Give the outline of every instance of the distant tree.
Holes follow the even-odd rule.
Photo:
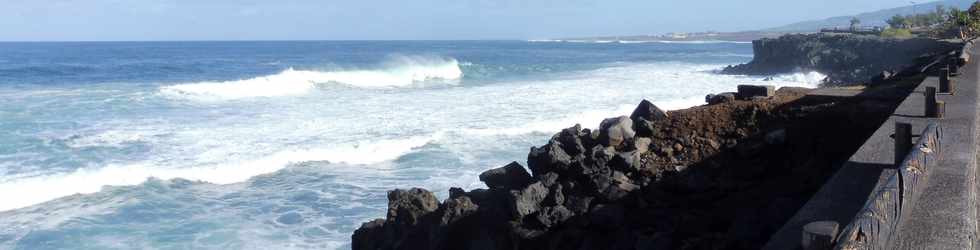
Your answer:
[[[902,28],[906,28],[905,26],[907,21],[907,17],[900,15],[896,15],[894,16],[893,16],[888,20],[885,22],[892,28],[897,28],[895,29]]]
[[[850,29],[852,30],[856,30],[858,26],[861,22],[857,17],[853,17],[850,21]]]

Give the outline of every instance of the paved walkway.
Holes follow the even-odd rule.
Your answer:
[[[938,95],[937,100],[946,102],[946,118],[937,121],[943,126],[942,144],[944,157],[936,169],[932,169],[918,202],[906,208],[909,213],[892,241],[898,249],[974,249],[977,241],[977,187],[977,115],[978,78],[980,80],[980,70],[977,63],[972,62],[960,70],[963,74],[956,78],[957,95]],[[764,249],[799,249],[803,225],[815,221],[828,220],[840,222],[842,228],[848,224],[862,207],[877,186],[885,183],[894,172],[894,143],[892,137],[895,122],[911,123],[913,134],[919,134],[929,123],[937,120],[924,117],[924,87],[938,87],[938,77],[929,77],[918,86],[915,92],[908,96],[889,118],[813,197],[771,238]]]
[[[943,135],[941,140],[943,157],[934,169],[929,170],[927,182],[917,202],[910,207],[906,207],[896,238],[896,249],[975,249],[977,229],[977,112],[978,82],[980,71],[976,62],[972,62],[960,70],[962,74],[955,78],[956,95],[938,95],[937,100],[946,102],[946,117],[938,121],[943,129]],[[930,78],[918,88],[923,91],[926,86],[938,87],[938,79]],[[914,112],[896,113],[907,115],[922,115],[922,109]],[[922,95],[917,95],[920,103]]]

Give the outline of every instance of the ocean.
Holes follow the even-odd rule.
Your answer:
[[[715,74],[722,67],[752,60],[752,44],[723,42],[659,43],[525,41],[299,41],[295,42],[142,42],[0,43],[0,249],[350,249],[350,234],[364,222],[385,216],[389,189],[419,187],[431,190],[444,200],[450,187],[482,188],[477,176],[483,171],[515,161],[524,164],[530,146],[544,145],[555,132],[570,126],[596,127],[603,118],[627,115],[644,98],[670,111],[703,104],[705,94],[734,91],[737,84],[815,87],[823,77],[818,73],[800,73],[766,77]]]

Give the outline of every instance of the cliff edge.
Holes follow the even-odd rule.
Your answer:
[[[869,82],[873,78],[883,74],[888,76],[896,74],[912,65],[921,64],[937,55],[957,49],[958,44],[926,38],[916,38],[900,39],[866,35],[834,34],[818,33],[816,34],[797,34],[787,35],[777,38],[768,38],[753,41],[754,58],[750,63],[726,67],[722,72],[726,74],[769,75],[803,71],[816,71],[828,76],[823,84],[831,86],[856,85]]]

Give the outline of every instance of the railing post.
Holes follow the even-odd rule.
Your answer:
[[[937,101],[936,104],[936,110],[937,110],[935,119],[936,118],[944,118],[945,114],[945,106],[946,106],[944,101]]]
[[[949,74],[950,71],[949,68],[944,68],[940,70],[939,80],[939,93],[944,93],[953,94],[952,83]]]
[[[801,243],[804,250],[831,250],[836,242],[839,229],[839,223],[832,221],[818,221],[809,223],[804,226],[802,241]]]
[[[924,106],[925,107],[924,112],[924,116],[930,118],[936,118],[938,111],[936,103],[936,87],[926,87],[924,95],[925,95]]]
[[[909,123],[895,122],[895,132],[894,136],[895,150],[894,154],[895,156],[895,166],[900,166],[909,152],[911,151],[912,145],[912,125]]]
[[[952,76],[958,76],[959,74],[958,68],[959,69],[958,65],[958,60],[955,58],[949,58],[948,62],[947,63],[947,67],[949,70],[949,74]]]

